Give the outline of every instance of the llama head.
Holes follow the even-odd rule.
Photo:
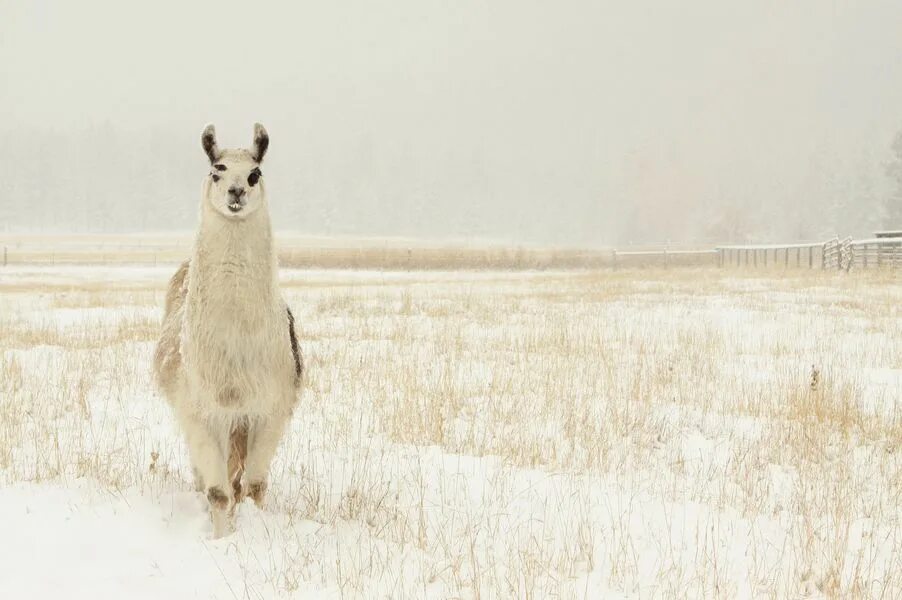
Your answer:
[[[204,200],[214,211],[231,220],[242,220],[260,208],[266,202],[264,182],[260,165],[269,145],[269,137],[264,127],[257,122],[254,126],[253,146],[249,149],[220,149],[216,139],[215,129],[212,124],[206,125],[201,137],[202,146],[211,163],[211,169],[204,182]]]

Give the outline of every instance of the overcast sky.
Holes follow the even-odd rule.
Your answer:
[[[247,145],[254,120],[265,123],[273,140],[267,164],[271,203],[317,201],[319,209],[306,223],[290,222],[286,228],[318,233],[340,232],[454,237],[479,236],[516,241],[602,243],[616,237],[640,206],[703,216],[761,200],[773,209],[836,184],[830,177],[878,177],[893,135],[902,128],[902,1],[653,2],[429,1],[244,2],[0,0],[0,110],[12,139],[33,130],[73,136],[100,125],[129,133],[138,145],[146,137],[163,135],[197,181],[207,172],[197,138],[205,122],[215,122],[223,146]],[[355,211],[357,201],[391,218],[368,221]],[[200,184],[179,191],[194,199]],[[659,223],[655,234],[679,236]],[[323,217],[322,203],[333,203],[336,209]]]

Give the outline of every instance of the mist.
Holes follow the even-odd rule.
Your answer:
[[[275,230],[318,235],[390,237],[595,247],[615,244],[714,241],[802,240],[899,226],[900,192],[887,172],[893,140],[902,125],[902,2],[642,2],[424,1],[312,3],[140,3],[1,0],[0,15],[0,232],[145,232],[194,230],[201,182],[209,167],[198,140],[204,124],[215,123],[222,146],[249,146],[253,121],[265,123],[272,140],[264,166]]]

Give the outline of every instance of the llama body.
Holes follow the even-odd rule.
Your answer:
[[[190,260],[182,265],[170,282],[161,337],[155,354],[155,375],[186,437],[198,489],[207,492],[216,537],[228,532],[228,513],[247,491],[260,506],[266,490],[270,463],[295,406],[302,370],[292,315],[281,296],[277,280],[277,265],[263,180],[258,166],[268,143],[265,131],[257,125],[254,150],[218,150],[211,126],[204,132],[203,141],[213,168],[204,183],[200,226]]]

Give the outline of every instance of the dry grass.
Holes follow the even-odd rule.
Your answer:
[[[393,597],[565,597],[620,593],[651,597],[898,597],[902,592],[902,411],[902,320],[899,313],[902,284],[889,273],[832,274],[800,272],[762,277],[717,270],[648,271],[364,277],[346,274],[292,275],[284,290],[297,316],[309,374],[303,407],[275,464],[271,506],[282,528],[268,532],[268,557],[240,555],[248,586],[263,595],[284,595],[309,583],[338,586],[342,595],[365,596],[376,588]],[[89,279],[47,292],[56,283],[39,278],[5,282],[0,307],[0,477],[7,481],[89,478],[108,491],[139,488],[152,495],[191,486],[183,448],[149,380],[149,360],[164,281],[111,286]],[[310,520],[329,528],[304,534]]]
[[[530,246],[518,247],[474,241],[466,242],[431,243],[420,240],[353,238],[320,238],[287,233],[278,236],[279,260],[285,268],[417,270],[546,269],[594,268],[614,265],[613,254],[610,249],[574,249]],[[160,265],[177,262],[189,253],[192,237],[185,234],[150,236],[101,235],[67,236],[5,235],[0,239],[0,260],[13,265]],[[705,256],[675,255],[666,260],[673,265],[712,266],[717,257]],[[663,266],[665,262],[661,257],[622,257],[617,261],[624,266]],[[698,249],[694,245],[685,249]]]

